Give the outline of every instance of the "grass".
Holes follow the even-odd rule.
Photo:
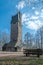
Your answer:
[[[21,60],[22,59],[18,60],[14,58],[4,57],[2,58],[0,58],[0,65],[43,65],[43,60],[39,59],[29,59],[25,60],[27,59]]]

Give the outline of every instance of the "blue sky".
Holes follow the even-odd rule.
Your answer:
[[[27,32],[29,32],[33,34],[34,33],[42,26],[43,26],[43,0],[0,0],[0,31],[7,31],[10,35],[10,27],[11,17],[17,13],[19,10],[22,14],[22,21],[23,29],[22,27],[23,32],[23,36],[24,38],[24,34]]]
[[[13,15],[17,12],[16,5],[18,1],[19,0],[13,1],[15,0],[0,0],[0,30],[2,31],[6,30],[8,33],[10,30],[10,24],[12,15]]]

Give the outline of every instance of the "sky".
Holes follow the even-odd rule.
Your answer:
[[[35,33],[39,28],[43,26],[43,0],[0,0],[0,31],[6,31],[9,35],[10,33],[10,29],[11,17],[17,13],[19,10],[22,14],[22,31],[23,39],[26,32],[30,32],[31,34],[35,34]]]

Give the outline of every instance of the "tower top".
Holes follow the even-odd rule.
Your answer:
[[[22,14],[19,12],[14,16],[12,16],[12,20],[11,23],[15,23],[14,24],[20,20],[18,19],[22,20],[21,19]]]

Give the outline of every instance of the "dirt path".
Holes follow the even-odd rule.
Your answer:
[[[14,58],[19,60],[20,59],[38,59],[37,56],[33,56],[35,55],[27,57],[22,53],[24,52],[0,52],[0,58],[3,57],[14,57]],[[43,59],[43,55],[41,55],[39,59]]]
[[[0,57],[12,56],[24,56],[23,52],[0,52]]]

